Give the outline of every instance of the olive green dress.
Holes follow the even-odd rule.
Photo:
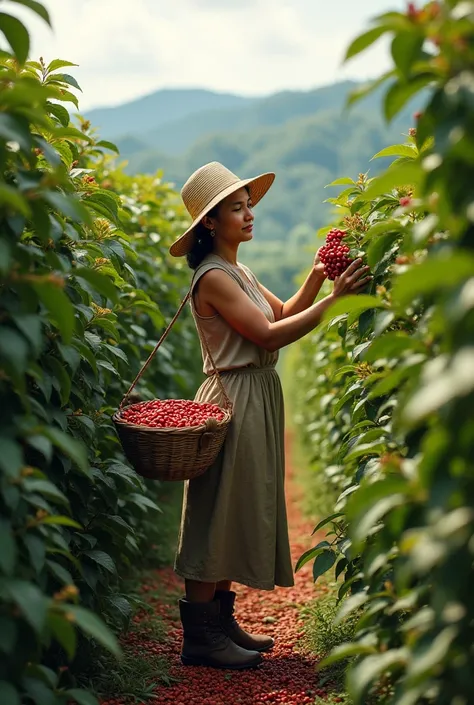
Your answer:
[[[275,585],[289,587],[294,584],[289,544],[284,488],[284,407],[280,380],[275,368],[279,353],[271,353],[238,334],[220,315],[200,317],[192,305],[193,315],[206,339],[228,395],[234,406],[233,416],[222,450],[213,465],[200,477],[185,482],[181,524],[175,563],[175,572],[183,578],[207,582],[230,580],[258,589],[271,590]],[[271,322],[275,321],[273,311],[258,287],[257,280],[251,271],[242,264],[232,265],[217,255],[212,254],[207,256],[196,270],[193,281],[193,288],[204,273],[215,268],[221,269],[234,279]],[[195,395],[195,400],[225,404],[201,338],[204,371],[208,376]]]

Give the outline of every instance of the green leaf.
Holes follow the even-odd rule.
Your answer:
[[[322,541],[312,548],[303,553],[298,560],[295,567],[295,573],[299,571],[305,564],[317,556],[317,555],[330,546],[330,544],[326,541]]]
[[[384,452],[386,448],[386,442],[380,441],[372,441],[374,442],[366,443],[356,444],[353,448],[345,457],[346,462],[350,462],[358,458],[363,457],[369,455],[378,455]]]
[[[5,13],[0,13],[0,31],[4,34],[6,39],[21,66],[27,61],[30,45],[29,33],[21,21],[16,18]]]
[[[54,133],[54,138],[57,139],[57,138],[75,140],[91,142],[91,138],[79,129],[70,124],[65,127],[57,127]]]
[[[116,573],[116,567],[114,562],[110,555],[103,551],[97,550],[92,550],[90,551],[84,551],[83,554],[88,557],[96,563],[101,566],[105,568],[108,572],[112,573]]]
[[[433,638],[423,644],[420,644],[411,656],[407,670],[407,682],[417,684],[421,678],[425,679],[439,672],[440,667],[442,667],[452,644],[458,635],[458,630],[457,626],[448,626]]]
[[[17,547],[11,525],[7,520],[0,519],[0,568],[6,575],[11,576],[13,573],[15,568],[17,555]]]
[[[474,256],[467,250],[460,250],[444,256],[433,256],[421,263],[413,266],[407,271],[395,278],[392,291],[393,300],[403,308],[419,296],[430,295],[457,286],[474,275]]]
[[[430,74],[423,77],[415,79],[407,83],[403,82],[394,82],[385,95],[384,104],[384,110],[387,121],[391,121],[402,109],[411,98],[433,81],[433,76]]]
[[[79,104],[76,96],[71,92],[61,88],[60,90],[58,89],[57,93],[54,97],[58,100],[65,102],[72,102],[79,111]],[[90,141],[90,138],[84,137],[85,141]],[[49,85],[54,86],[54,83]]]
[[[40,520],[40,524],[55,525],[60,525],[67,526],[81,530],[84,528],[77,522],[69,517],[61,515],[50,515]]]
[[[70,121],[70,117],[69,113],[65,107],[59,104],[47,102],[46,107],[47,111],[56,117],[62,125],[63,127],[67,127]]]
[[[366,592],[358,592],[344,600],[334,620],[334,624],[339,625],[350,614],[356,610],[360,609],[364,604],[368,601],[369,597]]]
[[[47,73],[49,73],[57,70],[61,68],[73,66],[78,66],[78,64],[73,63],[69,61],[58,59],[54,59],[48,64],[47,69]]]
[[[346,103],[346,108],[361,100],[378,89],[381,85],[387,81],[387,79],[392,77],[396,74],[396,70],[392,69],[377,79],[364,84],[361,86],[351,91],[348,96]]]
[[[327,517],[319,522],[313,531],[312,534],[313,535],[318,531],[329,523],[342,516],[344,516],[344,512],[336,512]]]
[[[360,53],[376,42],[380,37],[388,31],[388,28],[384,26],[377,26],[358,36],[349,46],[345,55],[344,61],[346,61]]]
[[[119,613],[124,620],[129,620],[133,613],[131,605],[129,601],[124,597],[120,595],[113,595],[115,594],[109,596],[107,600],[110,605]]]
[[[53,191],[45,191],[43,195],[44,200],[48,202],[52,207],[73,221],[79,223],[83,222],[89,225],[92,223],[90,215],[79,200],[75,196],[67,195]]]
[[[49,368],[54,376],[53,385],[59,393],[62,407],[68,402],[70,396],[72,380],[67,371],[59,360],[49,355],[46,359],[48,368]]]
[[[64,163],[68,170],[71,168],[74,158],[71,150],[68,143],[64,141],[54,143],[54,148],[60,157],[61,161]]]
[[[22,684],[27,694],[36,705],[57,705],[56,696],[50,687],[45,683],[37,678],[23,677]]]
[[[18,142],[22,150],[26,152],[32,147],[33,143],[32,137],[27,123],[24,118],[18,116],[14,116],[4,113],[0,113],[0,136],[6,141],[11,141]]]
[[[32,284],[41,302],[46,308],[59,329],[64,342],[68,344],[71,340],[75,322],[74,319],[74,309],[69,299],[64,292],[57,286],[48,282],[41,282]]]
[[[380,263],[383,258],[390,250],[394,244],[400,237],[400,233],[389,232],[371,240],[370,244],[367,250],[367,264],[373,269]]]
[[[0,615],[0,650],[5,654],[10,654],[14,651],[16,643],[18,631],[17,626],[17,622],[13,616]]]
[[[65,619],[63,615],[51,611],[48,616],[48,624],[54,636],[59,643],[65,650],[70,660],[74,658],[77,640],[75,628],[70,622]]]
[[[73,616],[78,627],[85,633],[97,640],[100,644],[117,657],[121,657],[121,650],[119,645],[115,636],[98,616],[86,609],[81,607],[70,605],[64,606],[65,611]]]
[[[380,176],[374,179],[369,185],[366,190],[360,197],[366,200],[372,200],[377,197],[389,192],[396,187],[409,185],[418,186],[421,182],[423,174],[421,167],[419,163],[411,162],[405,162],[393,166],[388,169]]]
[[[120,376],[119,372],[110,362],[103,360],[98,360],[97,365],[102,368],[107,370],[117,376]],[[109,331],[116,336],[114,337],[118,337],[117,333],[114,328],[113,330]],[[103,323],[105,321],[98,320]],[[106,329],[107,331],[107,327],[103,327]]]
[[[335,180],[325,186],[325,188],[342,185],[350,185],[355,186],[355,181],[352,179],[348,177],[344,177]]]
[[[347,679],[349,691],[358,702],[363,702],[370,687],[379,680],[382,675],[386,675],[392,671],[394,667],[400,667],[405,666],[410,659],[410,653],[408,649],[404,648],[390,650],[381,654],[367,656],[349,671]]]
[[[423,344],[412,336],[400,331],[394,331],[385,334],[379,338],[372,341],[370,346],[365,352],[363,356],[366,361],[371,362],[383,358],[397,358],[407,351],[419,351],[424,352],[424,348]]]
[[[84,197],[82,202],[98,214],[111,220],[115,223],[117,222],[118,214],[118,204],[114,197],[109,193],[105,191],[98,192],[94,192],[89,195]]]
[[[69,74],[61,73],[53,73],[49,75],[53,79],[72,86],[82,92],[82,90],[80,86],[75,78]]]
[[[86,447],[80,442],[73,438],[68,434],[55,427],[48,426],[42,429],[42,433],[48,438],[67,456],[71,458],[71,459],[84,474],[89,475],[89,466]]]
[[[44,566],[45,561],[46,547],[44,539],[35,533],[28,532],[23,538],[24,543],[28,550],[31,565],[32,565],[38,575],[40,574]]]
[[[32,493],[40,493],[63,504],[68,505],[69,503],[67,498],[53,483],[48,480],[29,477],[23,478],[23,486],[26,491]]]
[[[20,375],[24,373],[27,365],[28,351],[28,345],[23,336],[19,333],[11,328],[2,326],[0,330],[0,357],[7,361],[16,372]]]
[[[327,320],[339,315],[357,311],[361,312],[373,308],[384,308],[386,305],[383,301],[375,296],[361,294],[359,295],[353,295],[345,296],[339,299],[326,310],[323,316],[323,320]]]
[[[61,564],[51,560],[47,559],[45,562],[48,568],[58,581],[64,585],[70,585],[74,583],[71,573],[65,568]]]
[[[83,279],[91,284],[97,291],[113,301],[114,303],[118,303],[118,298],[117,289],[109,277],[94,270],[83,267],[72,270],[73,277]]]
[[[5,184],[0,184],[0,206],[3,206],[10,213],[17,211],[23,215],[28,217],[31,212],[27,201],[17,189]]]
[[[391,47],[391,51],[394,62],[402,76],[407,80],[414,62],[419,56],[423,45],[424,37],[419,34],[411,31],[397,33],[392,41]]]
[[[352,534],[354,545],[356,551],[360,550],[362,542],[366,540],[374,526],[393,508],[403,505],[407,498],[402,493],[382,498],[363,514],[355,524]]]
[[[378,382],[370,391],[368,396],[370,400],[374,399],[381,396],[385,396],[401,385],[402,382],[409,377],[418,375],[420,368],[424,361],[423,357],[418,357],[414,363],[409,363],[403,366],[399,366]]]
[[[105,140],[99,140],[96,144],[95,146],[102,147],[108,149],[117,153],[118,154],[120,154],[120,151],[118,147],[112,142]]]
[[[81,357],[77,350],[71,345],[67,346],[60,343],[58,343],[58,349],[63,359],[67,364],[70,368],[73,376],[79,366],[81,361]]]
[[[38,15],[50,26],[52,26],[49,14],[47,10],[41,3],[34,0],[10,0],[13,2],[20,4],[29,8]]]
[[[466,346],[459,349],[449,362],[443,359],[435,358],[425,365],[424,372],[424,383],[413,395],[408,401],[402,413],[403,419],[411,423],[417,423],[430,414],[438,410],[446,404],[457,398],[461,398],[471,393],[474,388],[474,346]]]
[[[29,342],[35,353],[38,355],[41,351],[43,343],[43,334],[41,318],[37,315],[33,314],[18,314],[11,316],[15,324]]]
[[[364,644],[359,642],[346,642],[339,645],[332,649],[329,655],[318,664],[318,670],[320,670],[341,661],[358,655],[376,653],[376,648],[375,644],[373,645]]]
[[[1,680],[0,681],[0,702],[4,705],[21,705],[21,701],[20,696],[17,690],[11,683]]]
[[[332,568],[336,560],[336,553],[332,550],[325,550],[317,556],[314,562],[313,567],[313,578],[315,582],[319,577]]]
[[[54,671],[50,668],[41,664],[32,663],[27,666],[26,670],[26,674],[31,677],[37,678],[48,685],[53,689],[57,687],[59,679],[59,675]]]
[[[74,700],[79,705],[99,705],[99,700],[89,692],[81,689],[71,689],[64,692],[69,698]]]
[[[402,144],[397,144],[383,149],[374,155],[371,160],[377,159],[377,158],[394,156],[401,157],[406,157],[415,159],[418,155],[416,148],[408,145]]]
[[[143,510],[146,511],[151,508],[153,511],[162,512],[162,509],[149,497],[143,494],[135,493],[129,494],[129,500],[133,502]]]
[[[0,458],[0,467],[8,477],[17,477],[24,463],[23,454],[21,445],[11,438],[4,436],[0,436],[0,445],[1,449]]]
[[[21,580],[8,580],[4,582],[3,586],[10,600],[18,606],[27,622],[30,624],[37,633],[41,633],[46,619],[48,600],[38,588],[33,584],[29,582]]]

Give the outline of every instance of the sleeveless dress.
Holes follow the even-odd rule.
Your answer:
[[[280,380],[275,368],[279,353],[270,353],[237,333],[221,316],[203,317],[198,315],[190,298],[194,320],[198,319],[204,373],[209,375],[197,392],[194,400],[222,404],[224,400],[202,341],[200,329],[205,336],[227,393],[234,406],[233,417],[223,446],[215,462],[203,475],[185,482],[181,522],[174,568],[176,573],[183,578],[207,582],[229,580],[262,590],[271,590],[276,586],[291,587],[294,583],[289,543],[284,488],[284,407]],[[234,266],[216,254],[209,254],[195,271],[192,290],[203,274],[214,268],[222,270],[235,280],[270,321],[274,321],[273,311],[258,287],[258,282],[251,270],[241,264]]]

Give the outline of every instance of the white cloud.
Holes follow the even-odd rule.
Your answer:
[[[94,106],[118,104],[163,87],[202,87],[248,95],[260,95],[286,89],[307,89],[347,77],[367,78],[380,72],[387,65],[386,48],[382,45],[342,69],[341,62],[344,50],[352,38],[366,27],[368,18],[379,12],[404,6],[404,0],[362,0],[358,4],[350,0],[262,0],[51,0],[43,0],[50,11],[54,28],[53,33],[29,11],[4,3],[25,19],[32,35],[32,59],[42,54],[47,61],[57,57],[73,61],[80,66],[71,70],[83,88],[79,103],[82,111]]]

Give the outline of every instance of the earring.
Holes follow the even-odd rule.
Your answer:
[[[215,234],[215,230],[212,229],[210,232],[211,237],[213,237],[214,239],[216,232]]]

